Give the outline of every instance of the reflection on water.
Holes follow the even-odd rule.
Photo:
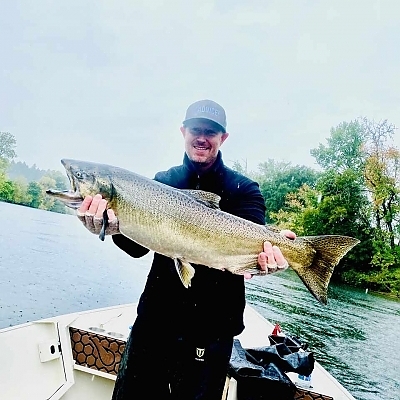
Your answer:
[[[400,302],[392,301],[382,297],[364,293],[364,291],[336,285],[330,285],[327,306],[321,305],[314,299],[294,272],[290,270],[280,274],[266,278],[256,277],[247,283],[247,299],[260,313],[274,323],[279,323],[284,331],[297,335],[307,342],[315,353],[319,362],[341,382],[357,399],[369,400],[386,399],[398,400],[400,396],[400,385],[399,381],[400,365],[399,357],[400,345],[399,335],[400,329]]]
[[[133,302],[137,300],[143,288],[151,260],[151,254],[139,260],[132,259],[113,245],[109,236],[103,243],[83,228],[77,218],[69,215],[61,215],[0,202],[0,212],[3,216],[0,234],[0,328],[56,315]],[[309,343],[319,362],[341,382],[358,400],[400,400],[400,358],[397,353],[400,349],[400,303],[345,287],[330,285],[328,306],[319,305],[292,270],[274,276],[256,277],[246,283],[248,302],[270,321],[279,323],[286,332],[297,335]]]

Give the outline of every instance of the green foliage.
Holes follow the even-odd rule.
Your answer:
[[[331,134],[327,141],[327,146],[320,144],[319,147],[310,151],[311,155],[315,157],[318,164],[326,170],[332,169],[339,172],[349,169],[356,171],[361,171],[365,161],[365,153],[364,146],[367,135],[360,121],[352,121],[349,123],[343,122],[336,127],[331,129]]]
[[[395,247],[397,229],[399,221],[400,203],[400,189],[399,185],[400,167],[400,152],[391,143],[396,127],[385,120],[377,122],[367,120],[365,117],[362,124],[368,139],[365,146],[366,158],[364,173],[366,188],[370,191],[371,203],[374,211],[375,223],[377,229],[388,233],[387,238],[392,249]]]
[[[64,205],[46,195],[45,191],[50,188],[61,190],[66,190],[68,183],[67,179],[60,171],[40,170],[34,164],[31,168],[24,163],[19,162],[15,163],[12,159],[17,156],[15,151],[16,141],[13,135],[8,132],[0,132],[0,201],[4,201],[62,213],[68,212]]]
[[[400,298],[400,268],[396,268],[391,270],[384,270],[368,272],[361,272],[356,268],[343,272],[342,277],[342,281],[352,286],[366,288],[376,291],[380,292],[391,293]]]
[[[286,196],[299,190],[304,184],[312,188],[315,184],[319,173],[309,167],[296,165],[292,167],[291,163],[278,162],[270,159],[259,165],[259,172],[256,178],[260,185],[260,189],[264,197],[267,211],[266,219],[267,223],[271,223],[276,222],[272,215],[280,210],[285,209]]]
[[[29,205],[26,203],[29,203],[30,199],[27,194],[27,185],[28,187],[26,180],[20,179],[13,181],[14,187],[14,197],[13,202],[17,204],[25,205]]]
[[[321,203],[313,216],[328,233],[346,234],[359,238],[362,242],[353,249],[342,265],[341,277],[349,282],[353,280],[387,290],[391,290],[392,284],[387,283],[393,279],[390,271],[400,266],[399,246],[395,243],[399,240],[400,200],[399,180],[400,174],[400,152],[389,143],[396,128],[386,120],[376,123],[365,118],[348,123],[344,122],[332,130],[326,146],[320,144],[318,148],[310,151],[320,165],[325,169],[325,173],[316,186],[323,194]]]
[[[304,185],[298,192],[287,195],[285,207],[276,213],[271,214],[278,226],[290,228],[299,235],[323,235],[332,234],[356,237],[362,241],[362,245],[357,246],[346,256],[335,270],[336,275],[342,271],[349,268],[356,262],[362,267],[369,269],[369,264],[372,254],[372,244],[369,239],[370,229],[368,218],[369,209],[368,201],[362,186],[356,178],[355,171],[347,170],[340,174],[330,169],[321,175],[314,189]]]
[[[43,197],[42,189],[40,185],[36,182],[30,182],[27,189],[27,193],[30,198],[30,200],[28,204],[30,207],[39,208],[40,205]]]
[[[6,179],[5,175],[1,173],[0,174],[0,201],[11,202],[13,202],[14,196],[14,191],[15,191],[13,182]]]
[[[368,201],[362,186],[359,182],[357,175],[353,170],[349,169],[342,173],[338,173],[332,170],[325,172],[318,181],[316,189],[321,193],[321,200],[318,206],[318,211],[316,218],[318,221],[318,232],[312,232],[312,234],[321,234],[323,230],[327,234],[339,234],[357,237],[361,226],[368,226],[366,219],[368,216]]]
[[[297,235],[302,236],[307,235],[307,230],[317,230],[317,228],[313,226],[315,220],[313,217],[318,206],[318,202],[320,198],[320,194],[317,190],[312,188],[305,184],[304,183],[297,191],[288,193],[286,196],[286,201],[284,206],[276,212],[270,212],[270,217],[274,223],[276,225],[282,229],[289,229],[297,233]]]
[[[7,175],[10,179],[14,180],[23,178],[27,180],[27,182],[33,182],[31,181],[39,182],[42,178],[47,176],[55,180],[55,189],[61,190],[65,190],[68,184],[68,180],[64,174],[60,171],[48,170],[44,170],[40,169],[34,164],[30,167],[24,162],[16,162],[12,161],[8,166],[7,171]]]

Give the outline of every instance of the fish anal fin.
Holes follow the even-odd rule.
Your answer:
[[[327,296],[328,286],[335,267],[346,254],[356,245],[361,241],[351,237],[335,235],[327,235],[325,236],[315,236],[299,237],[295,240],[302,240],[307,242],[316,251],[313,259],[311,265],[307,266],[292,262],[290,265],[296,272],[305,285],[317,300],[323,304],[327,304]]]
[[[198,201],[213,209],[220,209],[219,203],[221,199],[222,198],[218,195],[214,193],[200,190],[182,189],[181,191],[186,194],[189,195]]]
[[[195,270],[193,266],[189,263],[180,259],[176,258],[177,259],[174,259],[176,269],[179,276],[181,280],[183,285],[187,288],[191,286],[191,281],[195,273]]]

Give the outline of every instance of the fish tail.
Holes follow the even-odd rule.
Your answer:
[[[327,304],[327,296],[328,286],[335,267],[344,256],[356,245],[360,242],[359,240],[348,236],[330,235],[324,236],[316,236],[298,237],[297,239],[307,242],[316,252],[310,266],[300,266],[296,265],[295,271],[314,297],[323,304]]]

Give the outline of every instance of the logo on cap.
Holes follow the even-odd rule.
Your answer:
[[[215,108],[203,105],[197,109],[197,113],[209,113],[213,115],[218,116],[219,114],[219,110]]]

